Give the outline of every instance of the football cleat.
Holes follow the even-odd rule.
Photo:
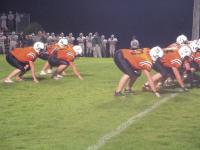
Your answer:
[[[46,72],[42,70],[40,73],[40,75],[47,75],[47,73]]]
[[[4,83],[12,83],[14,82],[10,79],[6,79],[5,78]]]
[[[121,92],[116,92],[115,90],[114,96],[118,97],[119,96],[126,96]]]
[[[51,68],[50,70],[49,68],[47,71],[48,74],[51,74],[52,72]]]
[[[134,93],[134,91],[130,89],[126,89],[125,88],[124,93],[128,93],[126,94],[130,93]]]

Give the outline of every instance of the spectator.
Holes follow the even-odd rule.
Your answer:
[[[101,37],[102,49],[101,47],[103,57],[108,57],[107,46],[107,41],[108,43],[107,38],[106,40],[104,35],[102,35]]]
[[[11,12],[13,11],[9,11],[8,18],[8,27],[9,31],[14,31],[15,30],[14,25],[14,18],[15,18],[13,13]]]
[[[18,47],[24,47],[24,44],[25,36],[23,32],[21,32],[18,36]]]
[[[10,44],[9,47],[9,51],[11,51],[15,48],[16,48],[18,43],[17,40],[18,42],[18,37],[15,32],[12,32],[11,36],[10,34],[9,37]]]
[[[42,34],[42,31],[38,31],[37,35],[33,35],[33,40],[34,44],[36,42],[41,42],[43,32]]]
[[[21,22],[21,16],[17,11],[16,14],[16,19],[15,17],[16,24]]]
[[[53,44],[57,42],[58,42],[58,41],[57,37],[56,37],[54,32],[51,33],[51,34],[47,39],[48,44]]]
[[[94,35],[94,37],[92,41],[93,45],[93,56],[96,58],[102,58],[101,51],[101,45],[102,45],[100,36],[99,35],[97,31]]]
[[[75,38],[74,38],[72,33],[68,33],[70,34],[67,36],[68,43],[74,45]]]
[[[1,27],[3,31],[7,31],[8,30],[7,25],[7,21],[6,23],[7,19],[7,16],[5,14],[4,12],[0,18],[1,20]]]
[[[82,56],[85,56],[85,38],[83,34],[84,33],[80,33],[78,38],[77,39],[78,45],[80,45],[83,51],[82,54]]]
[[[5,45],[6,35],[5,37],[3,32],[0,32],[0,48],[2,49],[2,53],[5,54],[6,53],[5,49]]]
[[[46,33],[44,30],[41,35],[41,41],[39,41],[45,44],[45,47],[47,43],[47,39],[49,35],[49,33]]]
[[[26,35],[24,40],[23,41],[23,47],[28,47],[33,45],[33,42],[32,35]]]
[[[65,36],[63,32],[61,32],[59,38],[60,39],[66,38],[63,36]]]
[[[93,53],[92,55],[93,51],[92,42],[93,38],[93,34],[91,33],[89,33],[87,37],[86,35],[86,56],[92,57]]]
[[[117,37],[116,39],[113,33],[110,38],[108,40],[109,46],[110,56],[113,57],[116,49],[116,45],[118,41]]]
[[[133,36],[131,42],[130,43],[131,49],[134,49],[132,50],[137,49],[139,48],[139,42],[136,38],[136,36]]]

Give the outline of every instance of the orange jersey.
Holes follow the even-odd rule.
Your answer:
[[[178,51],[181,47],[182,46],[177,44],[177,43],[173,43],[171,44],[165,48],[162,49],[165,51]]]
[[[73,45],[71,44],[69,44],[63,48],[67,49],[65,50],[70,50],[70,52],[73,48]]]
[[[47,48],[48,54],[51,55],[54,51],[66,49],[64,50],[71,50],[73,46],[72,44],[69,44],[63,48],[62,48],[57,44],[52,44],[54,45],[49,45]]]
[[[173,43],[168,46],[166,47],[169,48],[176,48],[176,50],[180,49],[181,47],[182,46],[176,43]]]
[[[170,52],[166,52],[164,55],[161,60],[164,66],[169,67],[169,68],[174,67],[178,68],[182,65],[182,61],[178,52],[179,51],[168,51]]]
[[[193,56],[193,60],[200,65],[200,51],[197,51]]]
[[[47,48],[48,54],[51,55],[54,51],[62,49],[58,44],[52,44],[54,45],[49,45]]]
[[[24,48],[16,48],[12,51],[11,52],[11,53],[15,58],[21,62],[26,63],[28,63],[30,61],[35,61],[38,55],[37,52],[32,48],[34,47],[26,47]]]
[[[143,70],[145,69],[150,71],[152,66],[152,61],[149,56],[148,54],[143,52],[143,53],[134,54],[132,51],[133,50],[127,49],[121,49],[124,59],[125,59],[132,65],[130,66],[134,66],[132,67],[139,70]]]
[[[148,48],[139,48],[137,49],[131,50],[131,53],[134,54],[139,54],[144,53],[149,54],[150,49]]]
[[[75,51],[71,48],[71,50],[69,47],[68,49],[64,49],[57,51],[57,58],[68,62],[73,62],[76,56],[76,55]]]

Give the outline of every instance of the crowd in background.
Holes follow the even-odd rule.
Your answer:
[[[0,32],[6,32],[10,31],[8,32],[15,31],[16,29],[16,25],[21,22],[22,18],[27,14],[16,12],[17,13],[13,13],[12,11],[10,11],[6,14],[4,11],[1,15],[0,13]]]
[[[24,47],[31,46],[36,42],[40,42],[38,41],[45,43],[45,45],[49,45],[53,44],[57,42],[62,38],[66,38],[70,44],[80,45],[82,47],[83,51],[83,52],[82,56],[87,57],[94,57],[98,58],[107,57],[113,57],[115,52],[118,48],[117,46],[119,41],[117,37],[113,34],[106,38],[105,35],[101,35],[100,36],[98,32],[92,33],[88,33],[84,35],[83,33],[79,33],[78,37],[74,37],[73,33],[69,33],[68,35],[63,33],[55,34],[54,32],[50,33],[43,31],[39,31],[36,33],[29,34],[25,34],[22,32],[17,32],[16,27],[18,23],[22,22],[23,16],[27,15],[26,14],[15,12],[10,11],[7,13],[4,12],[0,14],[0,53],[7,53],[17,47]],[[134,35],[130,43],[130,47],[126,47],[129,48],[134,49],[139,48],[139,42],[136,38]]]
[[[82,33],[79,34],[78,37],[74,37],[73,33],[68,33],[70,34],[66,35],[63,33],[58,34],[45,32],[46,31],[38,31],[37,33],[27,34],[27,35],[22,32],[21,33],[17,33],[13,31],[14,32],[0,32],[0,50],[2,53],[6,53],[17,47],[24,47],[31,46],[36,42],[40,42],[38,41],[45,43],[45,45],[50,45],[55,43],[59,41],[58,40],[62,38],[66,38],[70,44],[76,45],[80,45],[82,47],[83,51],[83,52],[82,56],[87,57],[94,57],[98,58],[107,57],[113,57],[116,50],[117,50],[117,46],[118,40],[113,33],[110,37],[106,38],[105,35],[99,35],[99,33],[98,32],[92,33],[85,35]],[[130,48],[134,49],[139,47],[139,43],[135,36],[133,36],[133,38],[130,43]]]

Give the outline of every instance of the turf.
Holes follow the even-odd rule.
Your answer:
[[[135,94],[130,94],[124,97],[114,97],[113,94],[119,80],[121,73],[115,66],[112,59],[79,58],[76,62],[77,66],[84,78],[83,82],[79,80],[73,75],[71,69],[67,70],[67,76],[58,81],[51,79],[50,75],[46,76],[39,76],[40,83],[36,84],[32,82],[30,74],[25,75],[25,81],[11,84],[0,83],[0,149],[5,150],[71,150],[86,150],[90,145],[95,144],[98,139],[112,130],[122,123],[126,121],[131,117],[143,111],[151,106],[159,100],[151,93],[143,93],[140,86],[145,82],[145,78],[141,77],[134,86]],[[200,112],[199,89],[194,89],[187,93],[180,93],[174,98],[143,118],[133,125],[128,128],[118,136],[108,141],[101,149],[106,150],[161,150],[200,150]],[[13,68],[7,64],[2,55],[0,58],[0,78],[3,79]],[[38,73],[44,62],[39,59],[36,63]],[[170,93],[161,95],[166,98]]]

